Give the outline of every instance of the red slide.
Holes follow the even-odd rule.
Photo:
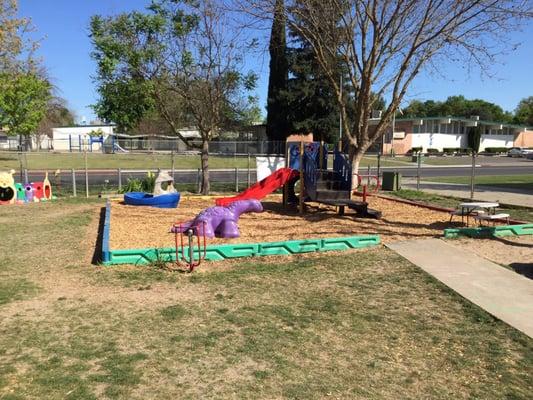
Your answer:
[[[287,168],[281,168],[262,180],[251,186],[236,196],[216,199],[216,206],[226,206],[235,201],[247,199],[255,199],[260,200],[299,175],[298,171]]]

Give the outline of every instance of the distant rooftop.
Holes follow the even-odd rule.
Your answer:
[[[59,126],[55,128],[75,128],[88,127],[92,128],[105,127],[114,127],[117,125],[113,123],[110,123],[106,124],[79,124],[69,125]]]
[[[422,117],[396,118],[396,121],[404,121],[427,120],[431,121],[440,120],[448,120],[452,121],[469,123],[476,122],[481,125],[493,126],[497,126],[499,125],[503,127],[519,129],[524,130],[533,130],[533,127],[529,127],[525,125],[520,125],[507,123],[503,122],[493,121],[480,120],[474,116],[469,118],[462,117],[444,116],[439,116],[435,117]]]

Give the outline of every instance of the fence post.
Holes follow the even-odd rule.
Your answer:
[[[118,168],[118,187],[119,193],[122,189],[122,172],[121,168]]]
[[[239,191],[239,187],[238,184],[239,186],[238,175],[238,169],[239,168],[235,167],[235,192],[238,192]]]
[[[377,174],[378,186],[379,184],[380,177],[381,163],[381,150],[380,150],[377,155]]]
[[[249,151],[248,153],[248,158],[247,175],[247,187],[250,187],[251,185],[251,157]]]
[[[304,206],[305,208],[304,199],[305,181],[303,164],[304,160],[304,145],[303,141],[300,141],[299,148],[299,163],[300,183],[299,206],[299,211],[302,216],[304,213]]]
[[[84,157],[85,173],[85,184],[86,198],[90,197],[89,196],[89,186],[88,167],[88,159],[87,152],[85,149],[84,153]]]
[[[72,183],[73,197],[77,197],[76,179],[76,176],[75,169],[71,169],[72,179]]]
[[[200,193],[201,191],[201,187],[200,189],[201,183],[201,175],[200,168],[198,168],[197,171],[197,193]]]
[[[23,181],[23,170],[24,168],[22,158],[22,153],[20,152],[18,152],[19,159],[20,171],[20,180]],[[26,183],[25,181],[24,183]]]
[[[471,173],[470,192],[470,199],[474,199],[475,185],[475,164],[476,154],[473,150],[472,155],[472,164]]]
[[[171,153],[171,175],[175,180],[175,164],[174,151],[172,148]]]
[[[416,187],[418,192],[420,189],[420,172],[422,156],[420,151],[417,154],[417,185]]]

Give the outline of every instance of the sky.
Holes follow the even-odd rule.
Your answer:
[[[66,99],[70,108],[76,113],[78,123],[84,118],[88,122],[96,117],[90,106],[98,100],[93,77],[95,73],[95,64],[90,55],[92,48],[88,35],[90,17],[95,14],[111,15],[135,9],[143,9],[150,0],[19,0],[19,15],[31,18],[36,29],[33,37],[42,39],[38,54],[42,59],[60,96]],[[448,96],[462,94],[469,98],[480,98],[500,105],[504,110],[512,111],[521,99],[533,95],[533,24],[512,35],[513,42],[523,43],[518,50],[500,59],[500,62],[490,67],[495,78],[481,77],[477,70],[467,74],[460,65],[451,65],[444,67],[445,77],[425,73],[420,75],[413,84],[405,103],[412,99],[429,100],[444,100]],[[259,75],[257,94],[264,113],[266,101],[268,80],[268,53],[262,57],[252,54],[246,65]]]

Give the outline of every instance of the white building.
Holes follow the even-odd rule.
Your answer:
[[[52,128],[52,149],[58,151],[82,151],[91,149],[91,134],[99,133],[105,141],[110,134],[111,136],[114,132],[115,125],[84,125],[80,126],[64,127]],[[102,151],[101,144],[102,143],[96,142],[92,144],[92,151]]]
[[[480,120],[476,117],[469,118],[447,117],[422,117],[420,118],[409,118],[395,119],[394,135],[388,134],[384,136],[383,151],[387,154],[393,147],[395,154],[404,154],[415,148],[421,148],[424,153],[430,149],[440,152],[446,151],[446,149],[468,149],[468,133],[471,128],[481,128],[480,146],[479,150],[484,151],[489,148],[533,147],[533,128],[511,124]]]

